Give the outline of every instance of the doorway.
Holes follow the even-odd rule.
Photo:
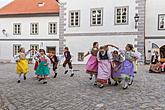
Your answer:
[[[165,45],[161,47],[160,48],[160,56],[161,58],[165,58]]]
[[[56,54],[56,47],[52,46],[48,46],[47,48],[46,46],[46,53],[48,53],[55,52]]]

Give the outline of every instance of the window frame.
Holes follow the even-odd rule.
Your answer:
[[[102,8],[91,8],[90,11],[90,26],[103,26],[103,19],[104,9]],[[99,11],[97,10],[101,10],[101,24],[93,24],[93,15],[92,17],[93,13],[92,13],[94,10]],[[95,18],[97,19],[97,17]],[[98,20],[96,20],[96,21],[97,21]]]
[[[39,35],[39,23],[34,23],[30,23],[30,35]],[[32,25],[35,24],[36,25],[37,24],[37,33],[32,33],[33,29],[32,31]],[[36,31],[35,29],[34,31]],[[36,27],[35,26],[35,28],[36,28]]]
[[[21,35],[21,29],[22,27],[21,27],[21,23],[13,23],[13,35]],[[20,26],[20,30],[18,31],[18,25]],[[15,27],[17,25],[17,30],[15,30],[16,27]],[[17,33],[15,33],[17,31]],[[19,32],[19,33],[18,33]]]
[[[67,20],[69,20],[68,24],[69,22],[68,26],[71,27],[80,27],[80,25],[81,21],[80,23],[81,17],[80,10],[70,10],[69,13],[69,19]],[[78,12],[78,25],[75,25],[75,13]],[[71,13],[74,13],[74,25],[71,25]]]
[[[22,44],[13,44],[13,56],[17,55],[19,53],[19,49],[18,50],[17,54],[15,51],[15,46],[20,46],[19,48],[21,48],[21,45]]]
[[[38,49],[39,51],[39,44],[30,44],[30,49],[32,49],[32,46],[37,46],[38,47],[37,51]],[[35,52],[33,56],[31,51],[30,53],[30,57],[33,57],[35,54]]]
[[[58,26],[57,28],[57,22],[49,22],[48,25],[48,33],[49,35],[53,35],[57,34],[57,30]],[[55,24],[55,33],[51,33],[50,30],[51,32],[50,25],[51,24]],[[53,29],[53,31],[54,31],[54,30]]]
[[[78,54],[78,60],[77,58],[78,62],[83,62],[84,60],[83,56],[84,56],[85,53],[83,52],[78,52],[77,56]],[[79,56],[81,53],[81,59]]]
[[[119,7],[115,7],[114,14],[114,24],[117,25],[128,25],[129,23],[129,6],[117,6]],[[121,21],[121,23],[117,23],[117,9],[124,9],[122,8],[126,8],[126,23],[122,23]],[[122,14],[121,17],[122,18]],[[122,19],[120,20],[122,21]]]
[[[158,14],[158,29],[159,31],[164,30],[165,30],[165,14]],[[160,28],[160,17],[163,16],[164,16],[164,28]]]

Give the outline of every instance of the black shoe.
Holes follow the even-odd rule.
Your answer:
[[[54,78],[58,77],[57,76],[57,73],[55,73]]]
[[[91,77],[88,79],[92,80],[92,77]]]
[[[43,79],[41,78],[40,77],[38,81],[41,81]]]
[[[108,84],[111,85],[111,81],[108,81]]]
[[[129,82],[128,85],[131,86],[133,84],[133,80]]]
[[[66,74],[68,73],[68,70],[67,70],[63,73]]]
[[[124,90],[128,88],[128,85],[127,85],[123,87],[123,91]]]
[[[47,84],[46,80],[44,83],[43,81],[43,84]]]
[[[99,87],[99,88],[103,88],[105,86],[101,84]]]
[[[117,81],[114,85],[114,86],[118,86],[118,85]]]
[[[153,73],[153,71],[151,70],[149,70],[149,73]]]
[[[97,86],[97,82],[96,83],[95,81],[94,86]]]
[[[73,73],[69,76],[72,77],[74,76],[74,73]]]
[[[138,72],[134,71],[135,74],[138,74],[136,73]]]
[[[17,83],[20,83],[22,81],[18,80]]]
[[[121,80],[117,82],[119,83],[123,82],[121,81]]]
[[[123,90],[125,90],[129,87],[127,86],[128,87],[123,87]]]
[[[26,76],[24,74],[24,80],[26,80]]]

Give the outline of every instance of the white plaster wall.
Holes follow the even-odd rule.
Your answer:
[[[53,47],[51,46],[56,47],[56,50],[58,54],[59,48],[59,41],[29,41],[31,42],[27,41],[9,41],[11,42],[5,41],[0,41],[0,60],[11,60],[11,62],[14,62],[13,53],[13,45],[16,44],[21,44],[21,47],[23,47],[27,50],[31,49],[30,48],[30,45],[33,44],[38,44],[40,48],[41,46],[41,42],[43,42],[43,47],[41,48],[45,49],[46,52],[46,47],[50,47],[48,46]],[[31,56],[29,55],[26,57],[28,58]]]
[[[66,19],[66,32],[64,33],[83,33],[106,32],[132,32],[137,31],[134,27],[135,25],[134,18],[136,11],[135,7],[136,5],[135,0],[98,0],[62,0],[59,2],[67,2],[67,5],[65,6],[67,9],[65,12],[67,13],[65,17]],[[122,6],[129,6],[129,20],[128,25],[115,25],[114,22],[114,12],[115,7],[119,7]],[[90,9],[93,8],[103,8],[103,26],[90,26]],[[68,20],[69,16],[68,14],[70,10],[80,10],[80,27],[73,27],[69,28],[68,25]]]
[[[146,30],[145,28],[146,32],[146,36],[152,37],[153,35],[153,37],[157,36],[161,37],[159,36],[165,36],[165,30],[158,30],[158,14],[165,14],[165,4],[164,6],[165,1],[163,0],[146,0],[146,20],[145,22],[146,26]]]
[[[5,29],[8,35],[8,39],[12,38],[13,39],[29,39],[27,38],[33,39],[38,38],[42,39],[42,38],[46,39],[44,38],[55,39],[55,38],[58,39],[59,37],[59,17],[55,16],[50,17],[50,16],[48,17],[18,17],[14,18],[16,17],[6,18],[0,18],[0,39],[3,38],[7,38],[3,35],[2,30]],[[55,35],[49,35],[48,32],[48,23],[51,22],[57,22],[57,34]],[[32,23],[39,23],[39,34],[37,35],[30,35],[30,24]],[[21,35],[13,35],[13,24],[16,23],[21,23]]]
[[[106,44],[113,44],[119,47],[120,48],[124,49],[126,44],[131,43],[131,44],[135,44],[138,43],[133,40],[138,36],[100,36],[96,37],[92,36],[87,36],[81,37],[83,36],[77,36],[73,37],[69,36],[71,37],[66,37],[66,46],[68,46],[69,47],[71,52],[74,56],[73,59],[73,63],[76,64],[85,64],[87,62],[88,58],[88,57],[84,59],[86,60],[82,62],[78,62],[78,52],[88,52],[92,47],[93,42],[97,41],[98,43],[99,41],[100,47],[102,44],[102,46]]]
[[[0,59],[3,60],[5,59],[10,60],[13,62],[13,44],[21,44],[22,47],[25,47],[25,49],[30,49],[30,44],[37,44],[41,45],[42,42],[43,42],[43,47],[45,50],[47,46],[56,46],[56,50],[58,54],[59,50],[59,41],[53,41],[53,39],[59,39],[59,17],[55,16],[49,16],[45,17],[20,17],[14,18],[16,17],[6,18],[0,18],[0,39],[4,39],[0,41]],[[53,35],[49,35],[48,32],[48,23],[51,22],[57,22],[57,34]],[[39,34],[37,35],[30,35],[30,24],[32,23],[39,23]],[[21,35],[13,35],[13,24],[16,23],[21,23]],[[28,41],[28,39],[52,39],[52,41],[37,41],[36,40],[32,41]],[[22,40],[14,41],[9,41],[11,40],[6,41],[5,39],[27,39],[27,41],[20,41]],[[7,33],[8,36],[7,37],[3,35],[2,30],[5,29]]]

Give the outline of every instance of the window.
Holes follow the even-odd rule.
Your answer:
[[[69,14],[69,26],[72,27],[79,27],[80,25],[80,11],[70,11]]]
[[[160,14],[162,15],[158,15],[158,30],[165,30],[165,14]]]
[[[19,44],[14,44],[13,47],[13,56],[17,55],[18,54],[21,47],[21,45]]]
[[[49,23],[49,27],[48,25],[49,29],[49,34],[57,34],[57,23]]]
[[[33,49],[37,51],[39,50],[39,45],[35,44],[31,44],[30,47],[30,49]],[[31,51],[30,56],[33,57],[34,56],[36,52],[35,51]]]
[[[130,7],[116,7],[115,10],[115,24],[118,25],[127,25],[128,23],[128,8]]]
[[[39,24],[37,23],[31,23],[31,35],[38,35],[39,31]]]
[[[91,9],[91,25],[94,26],[99,26],[103,25],[103,9],[101,8],[97,8],[95,9]]]
[[[21,35],[21,24],[17,23],[13,25],[13,34],[16,35]]]
[[[78,55],[78,61],[84,61],[84,57],[83,59],[84,55],[84,52],[79,52]]]

